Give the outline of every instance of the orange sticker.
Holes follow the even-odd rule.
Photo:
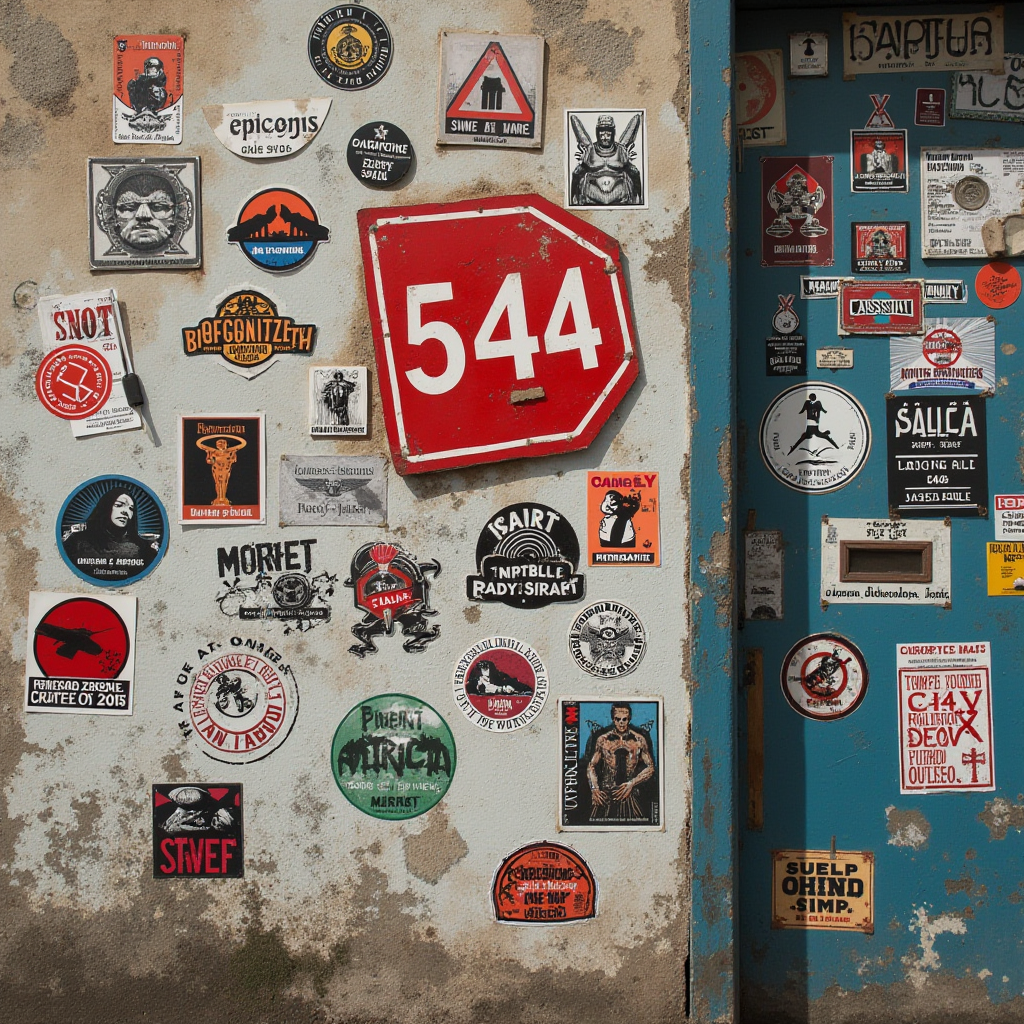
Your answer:
[[[1021,276],[1017,269],[1010,264],[996,261],[985,265],[978,271],[975,282],[976,295],[986,306],[996,309],[1006,308],[1013,304],[1021,294],[1022,286]]]
[[[588,566],[623,565],[660,566],[660,517],[658,473],[642,472],[617,473],[597,471],[588,473],[587,494],[587,532]]]
[[[592,918],[596,916],[597,886],[592,871],[582,858],[571,848],[552,842],[537,842],[520,849],[504,860],[497,870],[492,887],[492,903],[497,921],[524,924],[551,924],[573,922]]]

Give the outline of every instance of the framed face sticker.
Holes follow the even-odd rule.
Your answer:
[[[206,523],[216,525],[238,525],[262,523],[266,520],[265,488],[266,466],[264,414],[241,414],[237,415],[184,415],[179,420],[179,498],[178,519],[180,523]]]

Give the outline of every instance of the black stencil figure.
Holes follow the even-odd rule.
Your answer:
[[[810,393],[799,411],[806,414],[806,427],[803,433],[792,446],[787,454],[792,454],[801,443],[815,436],[821,437],[838,450],[839,446],[832,438],[828,430],[822,431],[819,426],[821,415],[827,412],[816,398],[816,394]]]
[[[600,511],[604,514],[599,527],[599,541],[601,546],[619,548],[636,546],[636,536],[632,521],[633,516],[639,511],[641,503],[640,497],[636,494],[624,495],[616,490],[608,490],[600,506]]]
[[[505,89],[500,77],[489,77],[485,76],[481,78],[482,110],[501,110],[503,106],[502,99]]]
[[[804,55],[809,57],[815,55],[814,46],[814,41],[812,37],[808,37],[803,41],[805,45]]]
[[[844,659],[840,655],[839,649],[834,647],[831,654],[824,657],[816,668],[806,674],[803,680],[804,687],[818,699],[829,699],[832,695],[842,680],[841,675],[837,680],[836,673],[852,660],[852,656]]]
[[[256,215],[228,229],[227,236],[229,242],[239,242],[260,237],[268,237],[267,227],[277,218],[277,206],[271,205],[265,213]]]
[[[325,406],[335,419],[335,423],[341,425],[349,425],[349,400],[351,395],[357,388],[356,381],[347,379],[342,371],[338,370],[334,372],[332,379],[325,384],[321,391],[321,398]]]
[[[171,101],[166,89],[167,79],[163,63],[159,58],[151,57],[144,62],[143,69],[135,78],[128,82],[127,89],[131,105],[137,114],[146,111],[155,112],[160,110]]]

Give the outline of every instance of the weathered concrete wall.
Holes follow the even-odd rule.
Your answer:
[[[689,405],[687,362],[688,159],[685,7],[628,0],[496,0],[490,3],[372,4],[394,32],[397,53],[386,79],[365,93],[334,93],[317,78],[305,56],[306,35],[324,0],[123,5],[93,0],[55,6],[32,0],[0,2],[0,155],[6,216],[1,293],[8,296],[0,332],[2,578],[0,768],[7,819],[0,834],[0,999],[7,1021],[138,1021],[599,1021],[611,1011],[653,1023],[679,1019],[685,1008],[689,918],[688,601],[686,592]],[[309,528],[172,528],[168,555],[152,575],[129,589],[139,600],[136,706],[133,717],[26,716],[21,710],[29,590],[87,591],[62,564],[53,541],[55,513],[74,485],[107,471],[141,478],[173,509],[177,488],[177,413],[267,411],[269,524],[276,522],[276,465],[282,453],[386,454],[378,398],[369,439],[313,445],[306,434],[306,363],[284,360],[251,383],[227,373],[213,360],[184,360],[179,329],[211,311],[214,297],[245,281],[268,287],[320,334],[314,362],[374,365],[354,219],[359,207],[533,191],[562,202],[562,110],[566,106],[647,106],[651,134],[649,211],[584,215],[623,244],[642,357],[640,380],[590,450],[571,456],[390,481],[389,530],[408,550],[445,567],[432,592],[443,634],[425,655],[411,659],[392,642],[365,663],[346,654],[356,614],[340,587],[331,623],[299,639],[259,627],[293,661],[303,704],[286,745],[265,761],[231,768],[211,762],[181,740],[170,701],[176,672],[200,644],[238,632],[215,605],[217,547],[309,535]],[[518,499],[539,500],[564,512],[583,536],[585,468],[654,469],[662,473],[663,568],[590,570],[587,599],[620,599],[640,613],[651,635],[645,662],[624,687],[584,677],[567,656],[566,631],[578,605],[528,613],[464,600],[477,536],[489,514]],[[523,843],[555,836],[558,695],[624,692],[665,696],[666,832],[571,836],[599,879],[599,918],[576,927],[502,928],[491,921],[487,890],[499,860]],[[172,154],[202,157],[205,266],[196,272],[91,274],[87,261],[86,157],[159,154],[163,147],[114,147],[110,140],[111,38],[129,32],[174,32],[186,37],[186,140]],[[117,289],[152,413],[152,430],[78,441],[36,401],[32,381],[41,353],[34,297],[111,286]],[[339,719],[361,698],[388,691],[413,692],[438,708],[456,735],[460,763],[449,795],[434,812],[402,824],[365,818],[345,801],[331,777],[328,748]],[[433,145],[439,29],[544,33],[549,46],[544,150],[439,150]],[[153,782],[243,781],[246,801],[246,876],[242,881],[152,880],[149,787]],[[512,736],[491,736],[467,722],[451,700],[451,667],[470,643],[498,632],[519,637],[538,649],[553,680],[548,705],[534,725]],[[295,186],[313,199],[333,235],[311,266],[291,277],[262,280],[223,235],[248,193],[273,182]],[[241,161],[218,145],[200,110],[207,103],[331,94],[334,107],[315,144],[291,160],[265,165]],[[345,165],[344,146],[352,129],[378,116],[402,125],[418,150],[416,177],[399,191],[374,194],[357,185]],[[337,528],[317,532],[319,560],[339,576],[373,531]]]

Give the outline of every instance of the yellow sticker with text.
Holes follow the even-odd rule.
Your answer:
[[[772,929],[789,929],[855,930],[871,934],[874,930],[873,913],[874,909],[873,888],[874,855],[871,851],[772,850]]]
[[[1024,596],[1024,542],[988,542],[987,547],[987,575],[989,596]]]

